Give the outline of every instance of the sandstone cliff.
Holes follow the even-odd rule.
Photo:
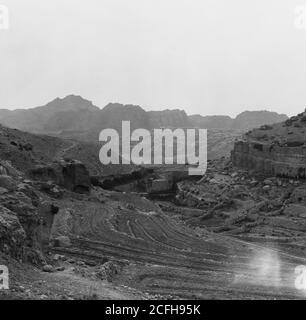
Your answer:
[[[259,173],[271,175],[276,175],[297,178],[306,178],[306,172],[306,111],[281,123],[270,125],[264,125],[247,133],[242,140],[236,142],[232,154],[232,161],[235,166]]]

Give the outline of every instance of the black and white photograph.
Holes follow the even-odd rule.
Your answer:
[[[108,300],[103,315],[120,319],[174,315],[206,319],[200,304],[213,300],[302,300],[306,298],[306,0],[8,0],[0,0],[0,302],[6,300]],[[135,303],[140,300],[153,303],[145,309]]]

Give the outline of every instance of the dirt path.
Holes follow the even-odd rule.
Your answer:
[[[74,148],[75,146],[76,148],[77,142],[70,140],[66,140],[64,141],[70,142],[70,145],[69,145],[63,149],[59,150],[59,151],[55,157],[54,158],[55,160],[59,160],[64,158],[66,153],[70,150]]]
[[[55,248],[54,251],[78,259],[88,259],[99,260],[104,257],[124,262],[124,268],[114,279],[115,285],[125,285],[150,294],[183,298],[209,299],[214,298],[248,298],[283,299],[304,297],[304,293],[295,289],[295,267],[306,264],[305,258],[285,253],[274,247],[267,247],[255,243],[251,243],[228,236],[212,233],[203,228],[200,234],[164,213],[155,214],[150,207],[149,211],[124,208],[122,201],[119,207],[116,203],[106,201],[103,205],[97,203],[85,204],[73,202],[75,212],[72,229],[74,233],[71,237],[73,247],[67,248]],[[133,201],[133,194],[128,199],[134,206],[139,205],[142,200],[137,197]]]

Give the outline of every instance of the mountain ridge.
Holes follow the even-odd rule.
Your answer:
[[[34,133],[55,135],[89,141],[97,140],[97,136],[102,129],[107,128],[121,129],[121,122],[124,120],[131,122],[131,129],[144,128],[151,130],[155,128],[166,127],[195,127],[209,129],[242,129],[247,130],[255,128],[265,124],[270,124],[284,121],[289,118],[285,115],[265,110],[259,111],[245,111],[239,114],[234,119],[228,116],[216,115],[211,116],[193,115],[187,115],[184,110],[176,109],[168,109],[157,111],[146,111],[139,105],[115,103],[108,103],[105,107],[101,109],[93,104],[92,101],[85,99],[79,95],[72,95],[61,98],[57,98],[49,102],[45,105],[27,109],[18,109],[14,110],[0,109],[0,123],[8,127],[30,132]]]

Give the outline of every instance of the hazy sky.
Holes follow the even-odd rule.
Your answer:
[[[9,7],[10,25],[9,30],[0,30],[0,106],[5,108],[32,107],[42,105],[55,98],[73,93],[81,95],[100,107],[112,102],[139,104],[147,110],[158,110],[166,108],[184,108],[188,114],[222,114],[235,115],[244,110],[268,109],[291,115],[306,109],[306,29],[296,29],[295,24],[295,6],[306,5],[306,0],[103,0],[0,0],[0,4]]]

